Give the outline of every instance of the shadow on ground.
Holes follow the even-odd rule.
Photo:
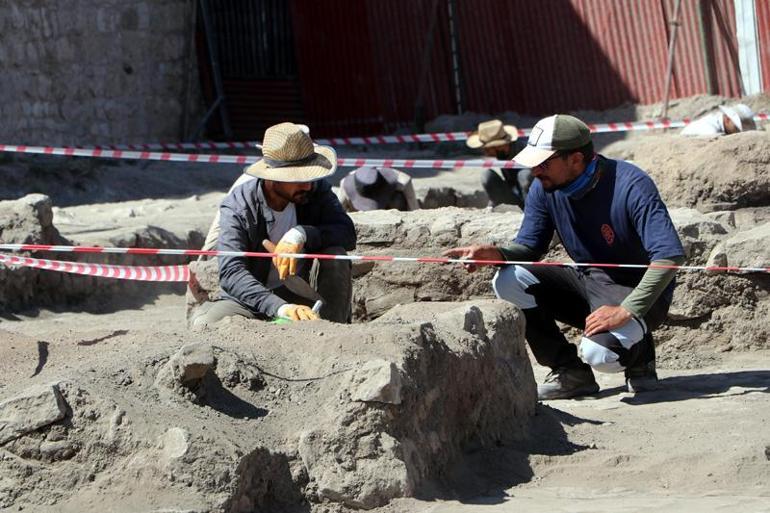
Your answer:
[[[457,463],[441,478],[431,481],[417,491],[416,497],[421,500],[457,500],[466,504],[490,505],[504,502],[507,496],[506,490],[530,480],[535,476],[529,461],[532,455],[561,456],[573,454],[589,448],[570,442],[564,429],[564,425],[572,426],[583,423],[595,423],[595,421],[578,417],[545,405],[539,404],[530,425],[527,436],[521,441],[493,448],[469,449],[462,461]]]
[[[752,371],[743,371],[671,377],[661,380],[661,389],[621,399],[622,402],[632,405],[639,405],[680,401],[694,399],[707,399],[718,396],[744,395],[750,393],[770,393],[770,371],[764,370],[756,370]]]
[[[132,282],[129,288],[118,291],[113,290],[103,291],[98,291],[91,295],[87,294],[69,300],[64,304],[52,301],[45,301],[30,308],[23,308],[16,310],[0,311],[0,321],[7,322],[23,322],[26,318],[39,316],[45,313],[61,314],[66,313],[108,314],[126,310],[139,310],[148,305],[153,303],[161,296],[169,294],[179,295],[179,313],[183,316],[184,308],[184,295],[186,288],[186,283],[174,283],[160,284],[152,282]]]

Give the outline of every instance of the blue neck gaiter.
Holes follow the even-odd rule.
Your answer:
[[[561,189],[558,190],[571,199],[580,199],[594,186],[594,178],[596,174],[598,159],[595,157],[587,166],[583,173],[568,185]]]

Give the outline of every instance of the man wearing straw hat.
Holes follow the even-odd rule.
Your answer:
[[[244,173],[254,178],[235,185],[221,204],[217,248],[222,251],[344,254],[356,247],[356,235],[353,223],[324,179],[336,171],[336,153],[331,147],[314,145],[305,127],[291,123],[282,123],[266,129],[262,145],[263,159],[248,167]],[[191,322],[193,326],[211,324],[225,317],[235,315],[257,319],[284,318],[301,321],[322,318],[338,322],[349,322],[351,314],[352,279],[350,261],[321,259],[311,261],[286,257],[258,258],[220,256],[218,260],[221,297],[218,301],[205,303],[198,308]],[[314,301],[288,285],[296,275],[308,277],[322,299],[320,313],[310,308]]]
[[[539,399],[561,399],[596,393],[599,388],[591,369],[609,373],[624,372],[629,393],[657,388],[654,345],[651,333],[665,319],[673,294],[675,270],[669,268],[683,263],[684,251],[667,210],[654,184],[647,174],[629,162],[608,159],[594,153],[589,129],[582,121],[568,115],[555,115],[539,121],[532,130],[526,148],[515,156],[516,161],[531,167],[535,180],[529,194],[522,225],[513,244],[508,249],[484,244],[445,251],[447,256],[477,260],[538,261],[547,253],[555,231],[572,259],[587,266],[502,265],[494,278],[493,287],[496,295],[519,306],[526,317],[526,338],[537,362],[552,369],[544,384],[538,386]],[[557,325],[557,320],[583,330],[579,347],[569,343]],[[640,267],[612,267],[612,264],[632,264]]]
[[[482,174],[482,185],[488,196],[491,206],[496,206],[500,204],[511,204],[516,205],[523,209],[527,193],[532,180],[529,169],[500,169],[499,173],[491,169],[483,169]],[[505,125],[499,120],[495,119],[480,123],[477,131],[469,136],[466,142],[467,146],[473,149],[480,149],[485,156],[495,158],[499,160],[510,160],[513,155],[513,148],[518,137],[518,131],[516,127],[511,125]]]

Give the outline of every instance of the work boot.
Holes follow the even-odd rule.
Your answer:
[[[633,393],[638,393],[660,389],[660,383],[658,379],[654,360],[629,368],[625,370],[626,383],[628,392]]]
[[[564,399],[593,394],[599,391],[599,387],[590,368],[570,367],[561,367],[551,371],[545,379],[543,384],[538,386],[538,400]]]

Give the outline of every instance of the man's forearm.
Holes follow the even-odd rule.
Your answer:
[[[287,303],[268,289],[252,275],[246,267],[242,257],[220,257],[220,285],[223,291],[243,304],[256,313],[261,313],[271,317],[275,316],[279,307]]]
[[[622,307],[638,318],[643,318],[669,284],[676,274],[676,269],[651,268],[647,269],[640,282],[632,291],[621,304]],[[653,261],[650,265],[668,266],[681,265],[684,261],[684,257],[678,257],[670,259],[664,259]]]
[[[510,246],[504,248],[502,247],[498,248],[503,257],[507,261],[538,261],[543,255],[527,246],[513,242]]]

